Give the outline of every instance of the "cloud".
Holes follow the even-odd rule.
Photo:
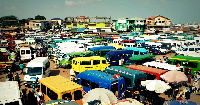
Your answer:
[[[97,2],[102,2],[102,0],[66,0],[65,3],[65,5],[82,5],[89,4]]]

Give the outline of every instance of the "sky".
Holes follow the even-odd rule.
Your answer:
[[[188,22],[199,22],[200,24],[200,0],[0,0],[0,17],[13,15],[21,19],[33,18],[37,15],[45,16],[47,20],[49,20],[53,18],[59,18],[63,19],[66,17],[79,16],[94,17],[98,16],[99,17],[111,17],[112,20],[119,18],[132,18],[136,17],[145,18],[150,16],[161,15],[165,17],[172,19],[172,23],[180,23],[184,24]]]

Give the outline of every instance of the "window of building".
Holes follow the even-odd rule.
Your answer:
[[[83,79],[81,79],[81,85],[86,87],[89,88],[90,82],[90,81]]]
[[[157,19],[160,20],[160,18]]]

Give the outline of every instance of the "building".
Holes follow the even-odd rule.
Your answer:
[[[160,15],[156,15],[158,16],[152,16],[145,18],[146,22],[145,24],[146,26],[145,32],[143,33],[152,34],[160,32],[169,32],[170,30],[171,23],[171,19],[165,17]]]
[[[112,20],[114,24],[114,30],[116,30],[118,32],[126,32],[127,30],[128,20],[127,19],[129,18],[119,18],[115,20]]]
[[[30,20],[28,24],[26,23],[25,22],[25,26],[28,26],[30,30],[34,30],[39,31],[46,29],[51,29],[52,27],[52,21],[50,20]]]
[[[81,16],[79,17],[66,17],[65,20],[66,24],[66,28],[68,28],[72,30],[73,31],[79,31],[77,30],[86,31],[82,29],[86,29],[88,31],[99,32],[104,31],[111,30],[111,17],[89,17]],[[98,21],[101,20],[102,20],[103,18],[103,21]],[[93,20],[95,21],[92,21]],[[106,21],[107,20],[109,21]]]
[[[144,32],[145,26],[145,19],[137,17],[128,19],[127,18],[128,22],[128,28],[127,26],[128,30],[127,28],[128,31],[136,33],[141,34]]]

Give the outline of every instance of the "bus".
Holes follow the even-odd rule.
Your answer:
[[[143,81],[147,79],[147,76],[145,72],[134,70],[127,68],[119,66],[112,66],[110,67],[105,69],[104,72],[114,75],[114,74],[118,74],[119,73],[121,78],[122,77],[123,77],[125,81],[126,92],[125,94],[126,98],[136,98],[133,96],[135,96],[139,95],[142,90],[143,89],[139,90],[136,87],[140,86],[142,80]]]
[[[131,47],[127,47],[124,49],[128,50],[132,50],[133,52],[132,56],[142,55],[147,54],[148,54],[148,50],[147,50],[144,48]]]
[[[24,82],[25,86],[28,86],[34,82],[38,79],[45,78],[43,77],[48,77],[50,74],[50,63],[48,57],[36,57],[36,58],[27,63],[24,79]]]
[[[129,69],[135,70],[142,71],[147,73],[147,79],[150,80],[154,80],[155,79],[160,80],[160,76],[167,72],[168,72],[168,70],[164,70],[150,67],[148,67],[140,65],[128,65],[130,66],[126,66],[126,68],[131,68]]]
[[[123,57],[125,63],[126,61],[127,60],[132,56],[133,52],[132,50],[115,50],[113,51],[109,51],[105,56],[106,60],[111,63],[109,64],[112,65],[120,65],[121,62],[120,61]]]
[[[81,105],[82,105],[82,98],[84,93],[83,88],[82,86],[59,75],[58,76],[54,76],[43,78],[39,80],[40,86],[40,93],[41,91],[44,95],[44,100],[47,101],[55,100],[59,99],[70,100],[75,100],[75,102]]]
[[[74,79],[74,81],[80,85],[82,85],[85,92],[89,92],[91,90],[95,88],[105,88],[113,92],[118,98],[120,100],[125,98],[125,83],[124,78],[120,77],[116,78],[118,77],[115,78],[115,76],[101,71],[93,70],[88,70],[90,71],[85,71],[77,75]]]
[[[182,65],[184,69],[183,68],[184,73],[188,73],[194,75],[196,71],[197,72],[200,71],[200,58],[198,57],[187,56],[177,55],[178,56],[174,56],[170,58],[167,62],[168,63],[172,65],[178,65],[178,63],[181,67]],[[186,68],[191,68],[186,70],[185,71]],[[187,70],[192,70],[190,71]]]
[[[136,65],[134,64],[139,65],[141,65],[146,62],[155,61],[155,55],[147,54],[143,55],[141,55],[130,57],[129,60],[127,60],[123,66],[124,67],[128,66],[129,65]]]
[[[121,46],[122,45],[124,47],[136,47],[136,44],[134,40],[122,40]]]
[[[82,52],[76,52],[68,53],[65,55],[63,60],[61,60],[59,65],[61,66],[59,67],[70,69],[71,67],[71,62],[73,58],[78,57],[86,57],[94,55],[93,54],[93,52],[91,51],[84,51]]]
[[[99,55],[99,52],[97,51],[104,49],[111,49],[115,50],[115,47],[111,46],[101,46],[97,47],[93,47],[88,50],[95,52],[94,53],[94,55]]]
[[[91,70],[101,70],[101,71],[105,70],[105,67],[106,69],[109,65],[105,58],[104,57],[96,56],[93,56],[89,57],[77,57],[72,59],[72,70],[74,70],[76,74],[77,73],[79,72],[80,73],[84,71]]]

